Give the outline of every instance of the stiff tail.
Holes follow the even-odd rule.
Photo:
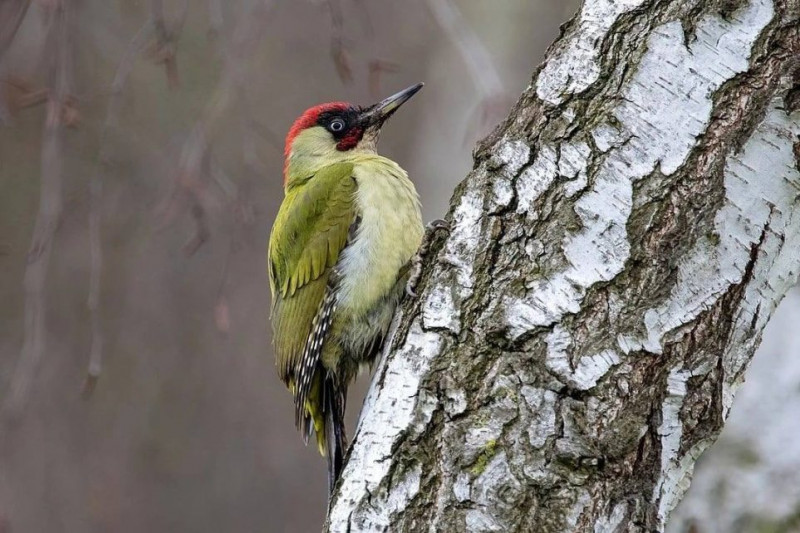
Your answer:
[[[328,482],[330,496],[341,473],[345,451],[347,445],[344,418],[346,395],[346,388],[336,384],[335,380],[328,375],[322,364],[318,363],[308,386],[308,393],[304,396],[302,407],[296,411],[296,422],[306,444],[313,428],[320,454],[326,457],[328,465]]]
[[[336,385],[331,377],[325,377],[323,388],[323,397],[325,417],[325,453],[328,465],[328,483],[329,495],[331,495],[340,476],[343,464],[344,455],[346,448],[346,440],[344,422],[344,418],[346,395],[346,389]]]

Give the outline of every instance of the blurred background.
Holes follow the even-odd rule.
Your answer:
[[[294,118],[310,105],[337,99],[366,105],[420,80],[427,86],[385,129],[380,148],[408,170],[423,199],[426,220],[443,215],[453,188],[471,168],[471,147],[505,115],[564,22],[577,10],[578,1],[384,0],[205,0],[1,0],[0,5],[0,435],[0,532],[118,532],[316,531],[323,521],[326,503],[325,466],[313,446],[305,448],[294,428],[291,398],[275,375],[267,318],[266,241],[280,199],[283,137]],[[800,445],[795,413],[800,405],[800,333],[800,295],[796,290],[778,310],[720,443],[701,459],[696,482],[672,523],[673,531],[800,531]],[[349,419],[352,431],[367,379],[351,392]]]

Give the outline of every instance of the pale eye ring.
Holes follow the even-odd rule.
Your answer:
[[[336,119],[335,119],[330,123],[329,127],[331,131],[336,133],[341,132],[345,129],[345,124],[343,120],[338,118]]]

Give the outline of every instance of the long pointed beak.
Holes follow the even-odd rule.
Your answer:
[[[418,83],[399,92],[366,109],[363,114],[366,122],[371,125],[376,124],[380,125],[384,122],[401,106],[419,91],[425,85],[422,83]]]

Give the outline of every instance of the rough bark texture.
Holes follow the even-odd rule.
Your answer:
[[[800,243],[800,114],[796,110],[800,37],[798,0],[588,0],[568,25],[507,120],[475,151],[475,168],[453,195],[450,236],[437,240],[417,300],[405,303],[391,347],[378,367],[329,516],[327,531],[663,531],[668,516],[687,488],[695,460],[720,432],[736,391],[772,311],[797,278]]]

